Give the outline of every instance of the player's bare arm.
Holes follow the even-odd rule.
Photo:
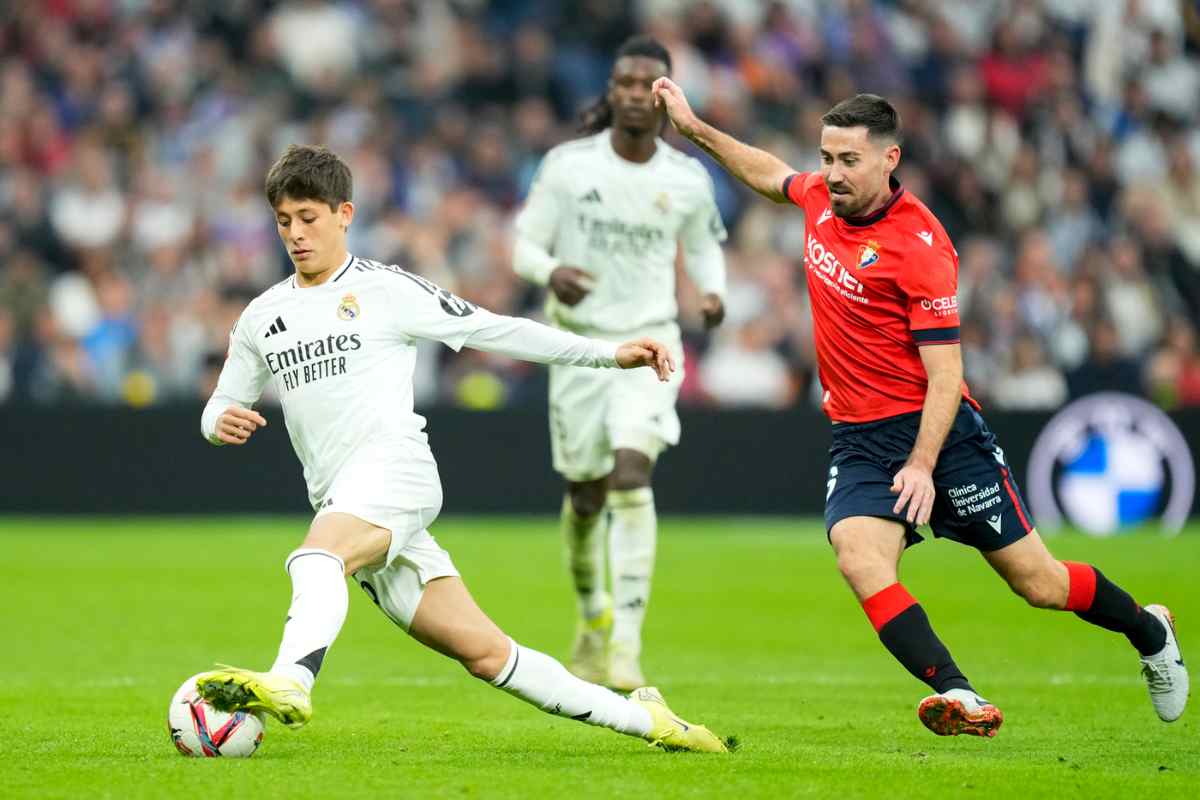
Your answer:
[[[899,494],[894,511],[901,514],[907,506],[906,520],[920,526],[929,522],[934,500],[933,471],[943,444],[956,416],[962,397],[963,368],[960,343],[921,346],[920,355],[928,377],[928,385],[916,442],[906,464],[895,476],[892,491]]]
[[[699,119],[693,111],[680,87],[669,78],[661,77],[654,82],[653,91],[656,105],[664,108],[676,130],[714,158],[729,172],[756,192],[778,203],[786,202],[787,198],[783,193],[783,182],[797,171],[770,153],[741,142]]]
[[[263,416],[254,410],[231,406],[224,411],[217,419],[215,436],[222,444],[240,445],[245,444],[253,433],[260,427],[267,427],[267,421]]]
[[[559,301],[568,306],[575,306],[585,298],[595,286],[595,278],[592,274],[581,268],[567,265],[562,265],[554,269],[549,278],[549,287]]]

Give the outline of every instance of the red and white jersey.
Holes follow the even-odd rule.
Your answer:
[[[922,202],[902,189],[893,178],[893,195],[886,205],[867,217],[847,220],[832,214],[828,189],[819,173],[792,174],[782,188],[790,201],[804,210],[806,227],[804,261],[814,324],[814,337],[825,412],[835,422],[868,422],[923,409],[928,379],[918,350],[919,346],[959,342],[957,298],[958,256],[941,224]],[[962,388],[964,398],[975,404],[965,383]]]

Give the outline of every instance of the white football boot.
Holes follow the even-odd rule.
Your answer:
[[[1164,646],[1158,653],[1141,657],[1142,674],[1146,681],[1153,706],[1160,719],[1166,722],[1173,722],[1181,716],[1186,706],[1189,692],[1189,676],[1182,658],[1174,627],[1174,617],[1164,605],[1153,604],[1145,606],[1143,610],[1157,617],[1166,630],[1166,640]]]

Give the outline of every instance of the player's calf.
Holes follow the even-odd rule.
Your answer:
[[[863,600],[863,608],[883,644],[910,673],[940,694],[953,689],[961,689],[973,692],[971,685],[953,660],[947,648],[936,635],[924,610],[900,583],[896,583]]]
[[[1061,575],[1054,573],[1040,573],[1009,581],[1010,588],[1033,608],[1056,610],[1064,608],[1068,597],[1068,591],[1066,570],[1062,568],[1061,563],[1054,562],[1061,571]]]
[[[1111,581],[1092,565],[1075,562],[1063,562],[1069,577],[1069,588],[1064,610],[1073,611],[1082,619],[1094,625],[1123,634],[1142,656],[1149,656],[1161,651],[1167,642],[1169,627],[1162,619],[1138,605],[1130,595]]]
[[[1166,627],[1157,617],[1144,611],[1131,596],[1092,565],[1078,562],[1059,561],[1052,556],[1035,530],[1020,540],[1001,549],[985,553],[985,557],[1016,593],[1024,597],[1032,606],[1071,611],[1087,622],[1125,635],[1142,656],[1159,652],[1166,642]]]
[[[591,682],[602,683],[607,679],[608,644],[612,626],[612,600],[606,589],[607,515],[602,512],[605,499],[604,480],[581,484],[569,484],[572,490],[564,500],[560,524],[563,536],[566,562],[576,592],[578,617],[570,664],[573,673]],[[582,498],[586,509],[595,512],[588,516],[581,515],[576,497]],[[574,489],[595,485],[597,492]]]
[[[883,644],[912,675],[940,693],[954,688],[971,689],[970,685],[951,657],[948,650],[935,633],[923,608],[896,578],[896,565],[904,548],[905,534],[903,526],[891,520],[863,517],[849,517],[839,521],[832,527],[830,539],[838,559],[839,569],[862,604],[864,611]]]

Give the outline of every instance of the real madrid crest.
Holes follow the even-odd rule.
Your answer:
[[[875,240],[868,240],[866,244],[860,247],[858,255],[857,264],[857,269],[864,269],[870,267],[879,260],[881,249],[880,245]]]
[[[668,214],[670,211],[670,200],[669,195],[665,192],[660,192],[656,197],[654,203],[655,207],[663,214]]]
[[[344,321],[352,321],[356,319],[360,316],[360,308],[354,295],[347,293],[341,300],[337,309],[337,314],[338,318]]]

